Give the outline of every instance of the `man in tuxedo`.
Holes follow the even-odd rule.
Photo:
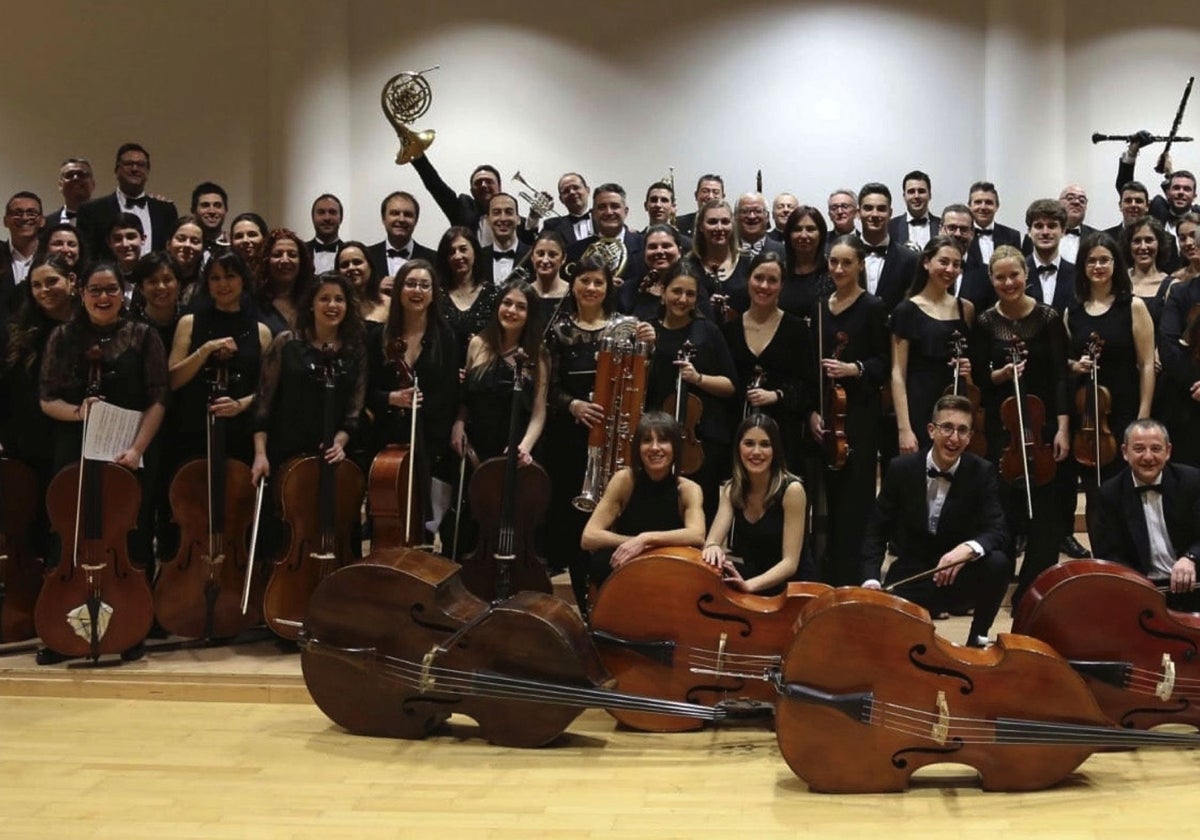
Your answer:
[[[492,196],[500,192],[502,187],[499,171],[489,164],[480,164],[470,175],[470,195],[456,194],[444,181],[425,155],[425,153],[411,161],[423,184],[432,195],[451,225],[462,226],[474,231],[481,247],[493,244],[491,230],[486,220],[487,208]],[[536,234],[536,222],[530,229],[523,218],[518,228],[518,237],[531,244]]]
[[[592,219],[589,210],[589,188],[581,173],[566,173],[560,177],[557,186],[560,201],[567,211],[566,215],[546,219],[542,224],[544,230],[555,230],[561,234],[568,245],[593,235]]]
[[[9,311],[14,310],[20,298],[16,293],[17,285],[26,281],[38,243],[38,235],[44,222],[42,203],[37,195],[28,191],[21,191],[14,194],[6,204],[3,223],[9,234],[8,242],[0,244],[0,322]]]
[[[44,229],[49,229],[61,223],[76,224],[79,207],[90,200],[95,188],[94,174],[90,162],[83,158],[72,158],[65,159],[60,167],[57,185],[59,191],[63,198],[63,206],[46,217]]]
[[[206,247],[217,244],[228,245],[223,226],[228,212],[228,198],[226,190],[217,183],[206,181],[197,185],[192,192],[190,213],[199,220],[202,232],[203,241]]]
[[[712,200],[721,201],[725,200],[725,191],[723,179],[719,174],[708,173],[701,176],[698,180],[694,196],[697,208],[701,207],[708,201]],[[677,217],[675,225],[678,231],[682,234],[689,237],[693,236],[696,217],[697,213],[694,212]]]
[[[1056,310],[1061,316],[1074,300],[1075,266],[1062,257],[1059,248],[1067,220],[1067,214],[1060,202],[1052,199],[1038,199],[1030,204],[1026,213],[1027,234],[1032,244],[1032,252],[1027,259],[1027,293],[1039,303],[1046,303]]]
[[[1013,569],[1008,550],[1009,537],[1001,504],[995,466],[967,451],[973,423],[970,402],[963,396],[944,396],[937,401],[929,427],[932,444],[930,450],[898,456],[888,469],[867,526],[862,552],[863,587],[873,588],[923,572],[934,572],[927,578],[898,586],[894,592],[937,613],[943,604],[968,598],[975,605],[967,645],[985,646]],[[889,540],[895,545],[897,557],[884,578],[881,569]]]
[[[825,256],[827,257],[833,241],[838,237],[844,235],[857,235],[855,224],[859,214],[858,199],[858,193],[850,189],[838,189],[829,195],[827,204],[829,223],[829,233],[826,239]]]
[[[890,239],[888,228],[891,217],[892,196],[888,187],[880,182],[871,182],[861,188],[857,197],[858,214],[862,228],[861,238],[867,250],[867,260],[864,272],[867,291],[882,299],[889,313],[904,297],[912,281],[919,256],[908,248]]]
[[[969,265],[964,262],[960,276],[954,292],[955,296],[961,299],[970,300],[974,305],[977,313],[995,304],[997,300],[991,281],[989,267],[981,265]],[[964,204],[957,203],[946,206],[942,212],[938,234],[950,236],[958,242],[964,254],[968,253],[974,237],[974,221],[969,208]]]
[[[889,237],[900,244],[909,244],[912,250],[921,251],[930,240],[939,234],[939,219],[931,215],[929,211],[931,196],[931,183],[929,175],[919,170],[913,170],[905,175],[902,182],[907,213],[894,216],[889,225]]]
[[[142,253],[147,253],[151,250],[162,250],[165,246],[169,230],[178,216],[175,205],[171,202],[148,196],[145,189],[151,166],[150,156],[143,146],[136,143],[125,143],[118,149],[114,168],[118,189],[109,195],[89,201],[80,207],[77,226],[93,257],[108,256],[107,235],[115,220],[123,213],[132,213],[140,218],[144,234]]]
[[[1197,583],[1197,566],[1200,562],[1200,469],[1170,462],[1171,445],[1167,429],[1158,421],[1146,418],[1134,421],[1126,428],[1121,452],[1129,467],[1102,484],[1098,497],[1100,512],[1093,524],[1092,545],[1095,558],[1119,562],[1138,570],[1158,584],[1169,584],[1168,607],[1189,612],[1200,611],[1200,598],[1193,588]]]
[[[1088,198],[1085,188],[1078,184],[1068,184],[1061,191],[1058,199],[1066,214],[1065,229],[1059,245],[1059,252],[1064,260],[1075,263],[1079,244],[1082,238],[1098,230],[1084,223],[1088,206]],[[1022,252],[1028,256],[1033,253],[1033,241],[1027,233],[1022,242]]]
[[[315,236],[305,243],[313,258],[314,271],[318,274],[335,270],[334,262],[337,250],[341,247],[340,230],[344,215],[342,203],[338,197],[329,193],[323,193],[315,199],[310,209],[310,216]],[[386,245],[383,262],[386,262]]]
[[[788,219],[793,211],[799,206],[799,201],[796,196],[790,193],[784,192],[776,196],[772,205],[772,215],[774,226],[767,235],[771,240],[783,244],[786,251],[786,246],[784,233]]]
[[[644,240],[641,234],[628,229],[625,224],[628,213],[625,189],[618,184],[609,182],[599,185],[594,191],[592,200],[595,235],[568,247],[567,262],[577,262],[592,246],[607,257],[611,257],[615,284],[619,286],[627,280],[636,281],[645,276]]]
[[[381,203],[381,220],[385,230],[385,239],[370,246],[367,254],[374,276],[394,278],[398,270],[410,259],[424,259],[434,263],[437,255],[434,251],[415,242],[413,235],[420,216],[420,207],[415,197],[406,191],[393,191]]]
[[[121,274],[128,280],[142,254],[145,240],[140,217],[132,213],[122,213],[111,225],[106,238],[106,250],[111,256]],[[127,289],[127,295],[131,293],[132,289]]]
[[[519,240],[517,234],[521,221],[518,210],[516,198],[506,193],[500,192],[492,196],[489,202],[486,219],[491,231],[492,244],[483,248],[481,254],[485,269],[490,265],[493,282],[498,286],[504,283],[530,249],[529,245]]]
[[[643,206],[648,218],[649,226],[660,224],[671,224],[677,208],[674,190],[670,185],[663,181],[657,181],[650,185],[646,192]]]
[[[1120,223],[1103,231],[1120,243],[1127,228],[1131,227],[1144,217],[1152,215],[1149,211],[1150,200],[1148,188],[1141,181],[1131,180],[1123,185],[1120,192],[1119,209],[1122,218]],[[1157,262],[1167,270],[1172,271],[1184,265],[1186,260],[1181,259],[1176,235],[1168,235],[1166,239],[1167,246],[1165,255],[1160,254]]]
[[[995,222],[995,216],[1000,206],[997,189],[993,183],[986,181],[978,181],[970,186],[968,204],[975,223],[974,240],[964,262],[988,267],[993,250],[1000,245],[1009,245],[1020,248],[1021,234],[1017,230]]]
[[[765,195],[751,192],[740,195],[734,209],[734,214],[741,246],[741,253],[746,256],[755,257],[764,250],[776,252],[781,258],[785,257],[785,250],[782,243],[770,239],[768,235],[768,227],[770,223]]]
[[[1173,170],[1169,154],[1164,161],[1165,178],[1163,184],[1164,196],[1155,196],[1149,203],[1149,213],[1159,219],[1177,241],[1176,221],[1187,212],[1200,212],[1200,205],[1196,205],[1196,178],[1191,172],[1184,170]],[[1152,142],[1149,132],[1143,130],[1133,137],[1119,161],[1116,183],[1117,192],[1122,192],[1126,184],[1134,178],[1135,167],[1140,148]]]

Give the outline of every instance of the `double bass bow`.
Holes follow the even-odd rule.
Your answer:
[[[92,461],[83,457],[82,444],[79,462],[64,467],[50,482],[46,499],[52,530],[59,535],[64,555],[47,575],[34,612],[35,630],[48,649],[67,657],[88,657],[96,664],[102,654],[126,652],[145,640],[153,621],[153,599],[145,573],[131,564],[127,546],[128,534],[136,528],[142,488],[132,472],[114,463]],[[94,399],[102,398],[103,348],[99,342],[87,350],[88,380],[82,413],[82,442],[86,442]]]
[[[462,580],[474,595],[490,600],[507,598],[513,591],[531,591],[552,592],[552,587],[546,569],[534,550],[533,536],[549,504],[551,489],[549,475],[535,462],[518,469],[519,445],[523,430],[520,423],[522,395],[525,385],[524,369],[528,357],[519,346],[512,355],[514,377],[507,449],[505,455],[483,461],[471,477],[468,489],[469,504],[479,524],[479,538],[473,554],[463,564]]]
[[[1002,477],[1010,483],[1023,482],[1029,519],[1033,519],[1032,487],[1045,485],[1054,478],[1056,467],[1052,445],[1042,441],[1041,436],[1045,420],[1045,407],[1041,399],[1031,394],[1022,394],[1020,382],[1020,367],[1027,354],[1024,342],[1013,340],[1007,350],[1013,369],[1013,385],[1014,395],[1005,399],[1000,408],[1002,423],[1010,438],[1001,455],[1000,470]]]
[[[967,339],[956,329],[952,334],[948,342],[953,358],[953,383],[945,389],[944,394],[956,396],[963,395],[970,401],[972,417],[972,432],[967,448],[971,452],[981,457],[987,458],[988,449],[985,431],[985,421],[980,388],[961,373],[962,361],[967,352]]]
[[[41,495],[37,473],[24,462],[0,456],[0,643],[22,641],[35,637],[34,610],[42,584],[43,569],[35,554],[29,538],[30,531],[36,520],[36,511]]]
[[[1075,403],[1079,422],[1073,441],[1073,453],[1076,461],[1082,465],[1094,468],[1097,488],[1102,482],[1100,469],[1115,460],[1118,452],[1117,442],[1108,423],[1108,416],[1111,410],[1112,398],[1110,390],[1098,382],[1099,362],[1104,342],[1096,332],[1092,332],[1086,343],[1086,354],[1091,360],[1091,368],[1087,376],[1087,382],[1077,390]]]
[[[663,409],[679,422],[683,446],[679,459],[679,472],[683,475],[692,475],[700,469],[704,461],[704,451],[698,436],[698,425],[703,413],[703,405],[699,396],[691,393],[683,379],[683,363],[693,361],[696,351],[690,340],[685,340],[677,354],[675,362],[677,366],[676,387],[664,402]]]
[[[424,498],[416,481],[416,459],[418,447],[418,420],[420,401],[418,377],[406,360],[407,344],[403,337],[397,337],[386,344],[385,354],[394,369],[400,389],[413,388],[413,398],[409,421],[409,444],[388,444],[373,458],[368,477],[368,502],[373,520],[372,547],[419,546],[424,542]]]
[[[318,583],[336,569],[356,559],[351,544],[355,526],[359,520],[364,481],[361,469],[348,458],[335,464],[327,461],[324,454],[334,443],[337,430],[335,395],[337,378],[345,375],[335,347],[328,343],[322,346],[320,361],[311,373],[322,383],[323,430],[320,454],[292,458],[281,467],[276,485],[284,520],[290,528],[291,539],[286,551],[275,563],[264,594],[263,617],[268,627],[284,639],[297,640],[310,598]]]

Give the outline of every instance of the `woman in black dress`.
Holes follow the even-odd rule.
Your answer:
[[[369,327],[373,324],[381,324],[387,320],[389,309],[389,299],[381,289],[382,278],[376,277],[368,256],[367,246],[361,242],[352,240],[344,242],[339,246],[334,259],[335,270],[350,279],[358,297],[360,314]]]
[[[975,369],[991,373],[978,378],[984,404],[990,460],[999,464],[1003,448],[1010,443],[1010,435],[1002,430],[1001,407],[1005,399],[1014,395],[1013,379],[1019,376],[1022,396],[1038,397],[1044,408],[1046,421],[1038,431],[1043,442],[1052,444],[1055,462],[1063,462],[1070,454],[1068,394],[1068,338],[1061,318],[1055,310],[1026,294],[1027,270],[1024,254],[1010,246],[997,246],[988,265],[998,302],[980,314],[972,346]],[[1014,611],[1028,585],[1042,571],[1058,562],[1058,549],[1065,535],[1057,500],[1062,496],[1054,481],[1031,488],[1033,517],[1029,519],[1023,477],[1013,482],[1001,482],[1001,499],[1011,534],[1027,534],[1026,550],[1013,600]],[[1015,365],[1010,354],[1015,341],[1024,343],[1024,359]]]
[[[187,215],[177,218],[169,233],[165,250],[170,260],[172,271],[179,285],[179,297],[183,304],[187,305],[198,290],[204,246],[203,233],[200,223],[194,216]]]
[[[566,245],[562,235],[552,229],[539,233],[532,246],[529,262],[533,270],[532,284],[540,302],[540,317],[542,325],[551,325],[561,313],[570,291],[570,285],[562,276],[562,270],[565,259]]]
[[[84,247],[74,226],[67,222],[62,222],[42,232],[41,237],[44,244],[40,249],[48,254],[60,254],[70,269],[77,273],[89,263]]]
[[[230,246],[241,255],[251,276],[257,280],[260,276],[264,245],[269,232],[267,223],[258,213],[246,212],[234,217],[230,227]]]
[[[954,332],[966,338],[974,321],[974,307],[971,302],[953,297],[952,291],[961,273],[963,254],[959,242],[950,236],[932,237],[922,252],[908,298],[897,305],[891,316],[892,344],[891,393],[897,416],[899,452],[908,454],[932,445],[927,430],[934,404],[953,379],[951,340]],[[964,359],[960,371],[965,377],[970,375],[969,361]]]
[[[726,201],[706,201],[697,212],[692,250],[684,260],[684,271],[701,280],[703,297],[710,298],[714,319],[722,322],[733,317],[732,312],[741,313],[748,307],[747,282],[750,258],[741,255],[741,248],[732,210]]]
[[[825,258],[828,230],[823,214],[814,207],[804,205],[797,208],[789,215],[784,231],[784,241],[787,248],[787,265],[779,305],[785,312],[804,318],[811,318],[815,311],[818,298],[829,295],[830,289]]]
[[[814,440],[823,441],[827,429],[833,430],[834,418],[829,417],[829,387],[834,381],[845,390],[846,409],[843,429],[848,451],[841,465],[823,453],[821,476],[827,514],[826,552],[821,566],[823,579],[835,586],[861,584],[860,549],[864,534],[863,519],[874,505],[877,465],[882,423],[881,388],[890,380],[890,342],[885,305],[878,297],[867,293],[861,279],[866,263],[866,250],[857,236],[837,236],[829,249],[828,268],[835,291],[819,300],[820,326],[820,361],[823,379],[819,410],[811,416],[810,425]]]
[[[446,230],[438,245],[435,266],[436,274],[441,282],[439,293],[439,306],[455,337],[459,369],[465,368],[469,340],[481,332],[492,319],[495,311],[497,289],[480,259],[481,249],[473,232],[466,227],[452,226]]]
[[[302,302],[306,299],[313,281],[312,259],[308,249],[298,235],[289,229],[281,228],[270,232],[264,244],[256,298],[259,318],[270,330],[273,336],[296,327]]]
[[[647,271],[644,277],[633,279],[621,285],[619,292],[619,308],[621,312],[632,315],[640,321],[649,321],[657,316],[661,305],[663,288],[668,280],[678,272],[682,261],[683,243],[682,237],[674,227],[666,224],[656,224],[648,228],[645,234],[644,257]]]
[[[1165,410],[1173,445],[1173,458],[1189,465],[1200,467],[1200,437],[1194,434],[1197,407],[1200,403],[1200,376],[1197,371],[1195,327],[1200,309],[1200,214],[1188,213],[1179,220],[1177,228],[1181,256],[1187,263],[1173,275],[1174,280],[1165,295],[1159,327],[1159,350],[1163,368]]]
[[[720,570],[727,585],[741,591],[776,595],[800,572],[799,579],[816,580],[816,569],[810,564],[801,570],[801,556],[806,524],[808,501],[802,482],[787,470],[782,455],[782,440],[778,425],[768,415],[756,414],[743,419],[735,434],[737,448],[733,459],[731,480],[721,488],[719,508],[706,540],[702,559]]]
[[[700,487],[694,482],[677,474],[682,444],[679,426],[671,416],[660,410],[643,414],[635,432],[635,453],[630,467],[623,468],[612,477],[583,531],[580,546],[591,553],[591,584],[598,588],[612,571],[650,549],[659,546],[702,546],[705,523]]]

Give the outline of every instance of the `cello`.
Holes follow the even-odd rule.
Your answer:
[[[716,720],[725,714],[719,709],[614,692],[578,613],[563,601],[546,593],[526,591],[493,603],[484,602],[465,589],[457,564],[415,549],[398,548],[373,553],[370,561],[341,568],[324,580],[313,595],[302,638],[301,662],[305,683],[316,705],[335,723],[354,734],[419,739],[431,733],[453,713],[469,716],[479,724],[479,734],[491,743],[508,747],[539,747],[555,740],[586,707],[623,708]]]
[[[699,549],[687,547],[655,547],[615,570],[602,585],[590,614],[592,637],[603,663],[622,691],[675,701],[720,706],[727,700],[742,708],[770,707],[776,694],[761,678],[762,674],[777,666],[793,635],[793,627],[804,603],[832,589],[825,584],[791,582],[783,594],[764,596],[732,590],[723,581],[719,570],[703,562]],[[649,714],[636,710],[614,709],[609,712],[623,725],[643,731],[669,732],[699,729],[704,722],[693,717]]]
[[[358,466],[348,459],[332,465],[320,454],[292,458],[281,467],[276,485],[284,518],[291,532],[288,549],[274,565],[264,593],[263,616],[268,627],[284,639],[297,640],[310,598],[318,583],[335,569],[353,561],[352,536],[359,518],[364,487],[363,475]],[[337,377],[346,375],[333,344],[325,344],[321,350],[321,361],[314,372],[323,386],[323,414],[322,453],[333,445],[337,430],[335,392]]]
[[[682,451],[679,458],[679,472],[683,475],[692,475],[702,467],[705,457],[702,445],[698,437],[698,425],[703,413],[703,405],[699,396],[690,392],[682,378],[682,364],[693,359],[696,351],[690,340],[685,340],[676,357],[677,370],[676,387],[673,393],[668,396],[663,406],[663,410],[670,414],[679,423],[682,440]]]
[[[1002,477],[1011,484],[1022,482],[1025,493],[1029,518],[1033,519],[1032,486],[1044,486],[1053,479],[1056,472],[1056,464],[1052,446],[1042,441],[1041,436],[1045,420],[1045,407],[1041,399],[1031,394],[1021,394],[1019,366],[1028,353],[1023,342],[1014,339],[1007,349],[1013,369],[1013,383],[1014,395],[1005,399],[1000,408],[1002,423],[1010,438],[1001,455],[1000,470]]]
[[[372,547],[419,546],[424,542],[424,497],[416,480],[416,460],[420,393],[416,374],[406,360],[407,344],[401,336],[387,343],[385,353],[395,372],[399,389],[412,388],[415,394],[410,414],[409,444],[388,444],[373,459],[368,475],[368,502],[373,520]]]
[[[35,637],[34,610],[42,584],[43,572],[42,564],[34,555],[28,535],[36,520],[36,510],[40,497],[38,477],[34,470],[22,461],[0,457],[0,643],[22,641]]]
[[[126,652],[145,640],[153,621],[153,602],[146,575],[129,561],[127,535],[135,529],[141,498],[140,482],[128,469],[110,462],[95,462],[84,458],[81,447],[80,462],[65,467],[50,481],[46,501],[52,530],[59,535],[64,555],[54,569],[48,571],[35,607],[34,618],[36,632],[48,649],[69,657],[89,657],[95,664],[102,654]],[[87,398],[102,398],[103,350],[99,342],[87,350],[88,369]],[[90,424],[90,404],[85,401],[82,438],[85,442]]]
[[[480,531],[474,554],[463,563],[462,581],[473,594],[489,600],[507,598],[512,591],[552,592],[551,583],[545,567],[534,551],[533,536],[547,509],[551,491],[549,476],[540,465],[533,463],[518,469],[520,435],[521,395],[525,386],[524,368],[527,360],[524,350],[518,347],[513,354],[514,378],[507,449],[503,456],[487,459],[475,471],[470,480],[468,490],[469,504],[477,519]]]
[[[206,437],[207,457],[194,459],[179,467],[168,490],[174,520],[180,525],[180,547],[172,562],[162,564],[154,589],[154,606],[159,625],[176,635],[207,640],[231,638],[262,622],[257,603],[243,614],[241,603],[243,585],[252,568],[245,538],[256,521],[255,489],[249,466],[226,455],[227,420],[206,410]],[[229,362],[233,354],[224,348],[211,355],[208,370],[209,404],[228,393],[230,382]]]
[[[1116,458],[1118,451],[1117,442],[1108,424],[1108,417],[1111,410],[1112,396],[1108,388],[1099,384],[1098,379],[1099,362],[1104,342],[1097,333],[1092,332],[1086,343],[1086,355],[1090,357],[1092,364],[1086,383],[1077,390],[1075,403],[1079,424],[1073,439],[1073,453],[1076,461],[1081,465],[1094,468],[1097,488],[1102,483],[1101,468],[1108,465]]]
[[[978,771],[984,791],[1026,791],[1043,789],[1062,781],[1094,751],[1109,747],[1165,746],[1200,747],[1200,735],[1126,730],[1112,725],[1085,682],[1049,645],[1027,636],[1001,634],[996,644],[986,649],[961,648],[938,636],[927,612],[915,604],[884,592],[846,587],[813,600],[802,610],[794,639],[775,678],[779,695],[776,717],[777,743],[787,764],[816,793],[875,793],[904,791],[914,770],[936,763],[966,764]]]
[[[987,457],[988,449],[985,431],[985,419],[982,405],[980,388],[961,374],[961,362],[967,351],[967,339],[956,329],[948,340],[949,347],[953,357],[953,383],[944,390],[944,395],[965,395],[971,404],[972,430],[967,450],[983,458]]]
[[[1144,729],[1166,723],[1186,724],[1200,729],[1200,615],[1167,609],[1164,593],[1143,575],[1123,565],[1099,560],[1078,560],[1051,567],[1034,579],[1014,615],[1013,631],[1040,638],[1068,659],[1089,685],[1104,712],[1122,727]]]

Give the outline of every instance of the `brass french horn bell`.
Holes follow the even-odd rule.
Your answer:
[[[422,155],[435,139],[436,131],[429,129],[417,133],[408,126],[427,112],[432,100],[431,88],[423,75],[440,67],[436,65],[418,72],[406,71],[397,74],[387,81],[381,93],[381,105],[386,117],[393,126],[402,145],[396,157],[396,164],[403,165]]]

